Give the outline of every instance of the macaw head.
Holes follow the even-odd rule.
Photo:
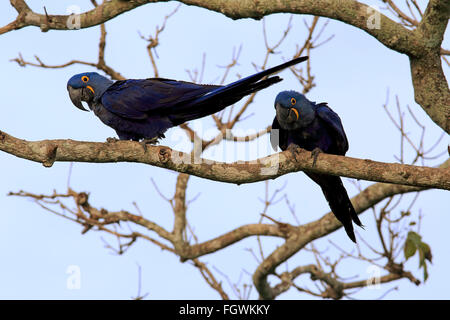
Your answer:
[[[69,93],[70,98],[73,104],[78,108],[84,111],[88,111],[83,106],[81,102],[84,101],[89,103],[100,98],[107,89],[114,82],[107,78],[95,72],[87,72],[72,76],[69,80],[67,84],[67,89]]]
[[[312,103],[302,94],[295,91],[281,91],[276,97],[274,105],[278,122],[283,129],[292,130],[307,126],[315,119],[315,112]]]

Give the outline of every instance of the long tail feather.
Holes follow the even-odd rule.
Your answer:
[[[238,101],[247,95],[261,90],[283,80],[277,76],[264,79],[263,78],[296,64],[305,61],[309,57],[299,57],[283,64],[273,67],[219,88],[215,89],[208,93],[187,103],[186,102],[181,105],[174,106],[174,111],[168,112],[175,125],[197,118],[213,114]]]
[[[352,221],[362,228],[363,226],[356,213],[340,177],[330,175],[307,173],[308,176],[318,184],[321,188],[325,197],[329,204],[331,210],[337,218],[343,225],[347,234],[354,243],[356,239],[353,228]]]
[[[212,97],[199,103],[194,103],[187,106],[183,106],[183,108],[177,108],[177,112],[171,116],[171,120],[175,123],[181,123],[213,114],[220,111],[226,107],[231,105],[242,99],[243,97],[268,87],[269,86],[282,80],[280,77],[272,77],[254,84],[250,84],[245,87],[239,87],[223,95]]]

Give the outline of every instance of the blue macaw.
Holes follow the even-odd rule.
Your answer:
[[[164,132],[170,128],[191,120],[211,115],[240,100],[245,96],[268,87],[282,80],[279,76],[267,77],[272,74],[308,59],[308,57],[300,57],[290,61],[239,80],[225,86],[213,85],[206,85],[160,78],[143,79],[139,80],[134,79],[124,80],[114,82],[94,72],[81,73],[70,78],[67,85],[70,98],[75,106],[82,110],[88,111],[83,108],[82,101],[88,102],[89,107],[102,122],[115,130],[121,140],[144,141],[144,145],[155,141],[164,136]]]
[[[276,115],[273,121],[270,139],[275,152],[278,146],[283,150],[289,149],[293,151],[299,147],[312,152],[314,159],[313,164],[314,166],[320,152],[339,155],[345,155],[349,146],[340,118],[325,102],[317,104],[308,100],[304,95],[294,91],[283,91],[276,96],[275,103]],[[363,226],[356,213],[339,176],[306,172],[304,173],[320,186],[326,199],[332,211],[336,217],[343,225],[347,234],[352,241],[356,242],[352,221],[362,228]]]

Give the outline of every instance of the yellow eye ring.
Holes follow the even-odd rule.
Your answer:
[[[294,105],[296,104],[296,99],[295,98],[291,98],[291,104]]]
[[[81,80],[86,83],[87,82],[89,81],[89,77],[87,76],[82,76]]]

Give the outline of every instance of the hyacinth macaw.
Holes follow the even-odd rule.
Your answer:
[[[283,150],[289,149],[294,150],[297,146],[312,152],[314,157],[313,166],[320,152],[339,155],[345,155],[349,146],[340,118],[325,102],[317,104],[308,100],[304,95],[294,91],[283,91],[276,96],[275,103],[276,115],[273,121],[270,139],[274,151],[279,147]],[[305,172],[305,174],[320,186],[327,201],[332,211],[336,217],[343,225],[347,234],[352,241],[356,242],[352,221],[362,228],[363,226],[356,213],[340,177],[324,174]]]
[[[74,105],[82,110],[88,111],[82,106],[82,101],[87,102],[88,106],[103,123],[114,129],[121,140],[144,141],[144,148],[146,143],[153,143],[164,136],[164,132],[168,129],[188,121],[204,117],[213,114],[238,101],[245,96],[266,88],[282,80],[279,76],[268,77],[272,74],[304,61],[309,57],[299,57],[290,61],[239,80],[225,86],[197,84],[189,82],[159,78],[119,80],[115,82],[95,72],[88,72],[75,75],[68,80],[67,87],[70,98]]]

